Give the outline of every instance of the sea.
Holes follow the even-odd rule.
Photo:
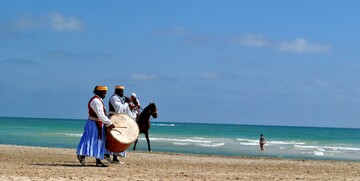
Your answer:
[[[229,124],[180,123],[178,122],[160,122],[152,120],[149,134],[152,151],[158,152],[205,155],[213,155],[237,157],[264,157],[298,159],[327,160],[341,160],[360,161],[360,129],[342,128],[305,127],[283,126],[272,126]],[[83,128],[86,120],[72,119],[25,118],[4,117],[0,117],[0,144],[42,147],[61,148],[71,148],[76,149],[83,132]],[[140,134],[137,146],[137,150],[147,152],[147,144],[144,134]],[[265,147],[265,151],[260,151],[259,142],[260,134],[264,134],[264,136],[267,140]],[[127,151],[131,153],[133,144]]]

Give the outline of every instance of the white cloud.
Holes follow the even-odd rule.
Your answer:
[[[329,52],[331,47],[327,44],[310,44],[306,39],[302,38],[295,39],[295,40],[290,42],[288,41],[282,41],[278,42],[274,41],[271,41],[264,36],[262,35],[252,34],[248,34],[239,38],[235,38],[235,42],[242,45],[251,47],[268,48],[276,49],[284,52],[305,53],[316,53]]]
[[[249,47],[262,48],[266,48],[280,51],[284,52],[305,53],[321,53],[330,51],[331,46],[327,44],[323,44],[309,43],[306,39],[302,38],[298,38],[293,41],[273,41],[265,36],[260,34],[250,33],[242,35],[228,36],[221,36],[218,34],[213,34],[205,32],[200,32],[192,31],[180,26],[176,26],[174,27],[166,28],[162,28],[157,30],[158,34],[172,36],[177,37],[181,37],[184,42],[189,43],[193,43],[209,45],[211,44],[240,45]]]
[[[236,42],[246,46],[250,46],[261,47],[267,46],[269,43],[269,41],[262,35],[248,34],[244,36],[237,39]]]
[[[286,41],[280,42],[279,46],[279,50],[282,51],[286,52],[305,53],[311,53],[326,52],[330,51],[330,46],[326,44],[309,44],[306,39],[300,38],[298,38],[292,42],[288,42]]]
[[[5,28],[11,31],[17,32],[42,29],[42,28],[49,29],[59,32],[68,31],[78,31],[82,30],[84,26],[83,22],[79,19],[73,16],[67,17],[59,13],[52,13],[42,16],[32,16],[26,15],[18,17],[17,19],[12,22],[8,23],[7,23]]]
[[[40,64],[35,61],[29,59],[17,58],[10,58],[0,61],[0,64],[6,64],[21,65],[38,65]]]
[[[57,51],[53,51],[46,53],[46,54],[47,59],[54,60],[58,60],[65,61],[65,60],[70,61],[74,61],[91,60],[108,59],[112,59],[114,58],[114,54],[98,51],[82,52],[84,51],[78,52],[63,50],[55,50]]]
[[[230,73],[223,72],[207,71],[203,71],[200,73],[200,77],[206,79],[213,79],[217,78],[226,79],[232,79],[236,78],[236,76]]]
[[[82,29],[83,28],[83,24],[82,21],[75,17],[69,16],[71,17],[66,17],[61,14],[57,13],[50,13],[52,14],[48,15],[49,20],[48,22],[50,26],[50,27],[56,31],[78,31]]]
[[[203,78],[215,78],[219,76],[220,75],[216,72],[206,71],[202,71],[204,72],[201,72],[200,76]]]
[[[132,79],[139,80],[153,80],[157,78],[156,75],[150,74],[149,74],[133,73],[131,76]]]
[[[184,36],[189,34],[190,32],[181,26],[172,26],[174,27],[164,28],[159,28],[154,31],[156,33],[164,35],[180,36]]]
[[[248,34],[238,39],[237,38],[237,43],[239,43],[242,45],[247,46],[258,47],[275,48],[279,50],[284,52],[305,53],[317,53],[326,52],[330,51],[330,45],[326,44],[310,44],[306,39],[302,38],[295,39],[295,40],[291,42],[287,41],[283,41],[277,42],[268,40],[265,36],[261,35],[252,34]]]

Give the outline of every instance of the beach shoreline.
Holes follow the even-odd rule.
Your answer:
[[[341,180],[360,180],[360,162],[348,161],[308,160],[302,160],[258,157],[235,157],[200,155],[192,155],[172,153],[159,153],[133,152],[129,151],[126,158],[120,158],[126,163],[122,165],[116,164],[110,164],[109,167],[103,168],[95,167],[95,159],[91,158],[86,159],[88,166],[82,167],[76,158],[75,149],[37,147],[6,145],[0,145],[0,180],[111,180],[109,179],[118,180]],[[107,160],[102,162],[108,164]]]

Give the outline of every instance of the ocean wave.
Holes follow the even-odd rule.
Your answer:
[[[360,151],[360,148],[354,147],[350,147],[334,146],[319,146],[321,145],[315,146],[298,145],[294,145],[295,148],[302,149],[309,149],[316,150],[333,151]]]
[[[306,144],[306,142],[302,142],[292,141],[269,141],[266,143],[271,144],[277,144],[284,145],[295,144],[299,144],[297,145],[302,144],[300,145]]]
[[[189,145],[189,143],[179,142],[173,142],[173,145],[180,145],[184,146]]]
[[[192,138],[150,138],[151,141],[168,142],[172,143],[174,145],[185,146],[189,146],[208,147],[220,147],[225,145],[226,144],[219,139],[204,138],[198,137],[194,137]],[[143,140],[146,138],[138,138]]]
[[[324,152],[320,151],[314,151],[314,155],[319,156],[324,156],[325,155]]]
[[[68,133],[59,133],[59,134],[73,137],[81,137],[82,135],[82,134]]]
[[[296,145],[294,144],[301,145],[306,144],[306,142],[292,141],[271,141],[267,140],[267,145]],[[259,144],[259,140],[239,138],[235,139],[242,145],[257,145]]]
[[[155,123],[150,124],[153,126],[159,126],[172,127],[178,126],[178,124],[165,124]]]
[[[219,147],[224,146],[224,143],[213,143],[211,144],[197,144],[197,146],[206,147]]]
[[[260,140],[254,140],[248,139],[238,138],[235,140],[239,141],[248,142],[257,142]]]
[[[254,146],[260,144],[258,143],[240,143],[240,145],[250,146]]]
[[[210,140],[200,139],[195,139],[183,138],[185,139],[177,138],[150,138],[151,141],[161,141],[176,142],[183,142],[198,143],[211,143],[211,141]]]

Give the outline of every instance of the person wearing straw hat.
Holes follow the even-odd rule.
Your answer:
[[[76,154],[79,161],[81,165],[86,166],[85,157],[96,157],[96,166],[101,167],[105,167],[107,166],[100,161],[104,159],[105,145],[105,131],[104,126],[111,128],[115,127],[110,120],[106,115],[106,110],[103,101],[106,95],[107,91],[107,86],[95,86],[93,93],[96,94],[88,101],[88,110],[89,116],[87,121],[84,127],[84,131],[77,148]]]
[[[137,115],[132,113],[129,106],[130,101],[131,100],[126,97],[124,97],[124,86],[120,85],[116,85],[115,88],[114,94],[110,97],[109,102],[109,118],[113,115],[123,113],[128,115],[132,118]],[[111,163],[118,164],[124,164],[124,162],[118,160],[117,156],[126,157],[126,151],[122,152],[110,152],[110,151],[106,149],[105,152],[105,156],[104,158]],[[113,155],[113,160],[111,160],[110,155]]]
[[[124,113],[125,113],[127,108],[129,107],[128,102],[129,104],[129,100],[125,97],[124,96],[124,86],[120,85],[116,85],[115,88],[114,94],[110,97],[109,102],[109,117],[110,117],[115,114]]]

